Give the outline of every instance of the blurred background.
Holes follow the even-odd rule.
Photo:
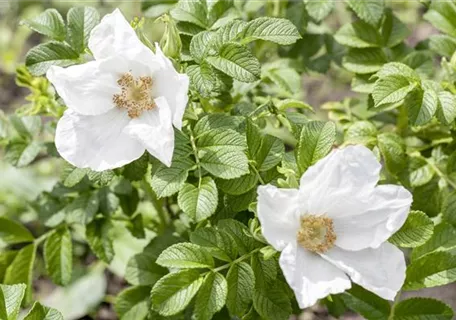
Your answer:
[[[153,21],[175,3],[151,0],[135,1],[119,1],[109,0],[87,1],[44,0],[38,1],[0,0],[0,216],[10,216],[30,224],[31,230],[36,220],[39,202],[38,196],[44,191],[50,191],[58,179],[63,167],[61,161],[54,158],[38,158],[25,168],[15,168],[5,160],[1,150],[4,145],[5,130],[2,125],[6,117],[28,106],[27,97],[36,93],[37,87],[32,88],[17,80],[16,70],[23,65],[25,55],[28,50],[42,41],[41,36],[20,24],[20,20],[32,18],[48,8],[55,8],[65,17],[69,7],[84,5],[96,7],[102,16],[116,8],[121,8],[127,18],[146,16],[146,25],[144,29],[150,41],[157,41],[161,38],[163,26]],[[116,319],[111,306],[116,294],[126,285],[121,277],[125,263],[135,250],[146,245],[119,233],[116,252],[119,256],[108,271],[96,265],[89,269],[82,267],[91,264],[90,257],[85,257],[81,251],[81,267],[74,272],[77,279],[66,289],[56,288],[44,278],[37,278],[34,282],[35,290],[40,298],[64,313],[67,319]],[[351,74],[334,64],[325,74],[309,71],[303,74],[301,79],[302,99],[319,111],[320,106],[329,101],[340,101],[355,94],[350,91]],[[419,1],[387,1],[397,15],[408,24],[412,33],[408,40],[412,47],[437,31],[427,22],[421,18],[424,8]],[[320,26],[314,26],[313,32],[330,33],[334,34],[340,25],[353,19],[342,3],[338,3],[335,11]],[[439,288],[424,290],[419,294],[437,297],[452,305],[456,310],[456,292],[453,285]],[[303,319],[327,318],[325,310],[318,307],[302,315]],[[253,7],[261,7],[267,0],[249,0]],[[316,113],[320,117],[325,117],[325,112]],[[345,318],[355,318],[348,314]],[[41,264],[35,268],[44,268]]]

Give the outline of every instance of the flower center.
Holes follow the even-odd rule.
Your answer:
[[[300,245],[304,248],[310,251],[317,253],[323,253],[327,251],[333,247],[336,240],[336,235],[334,231],[333,223],[332,219],[325,216],[320,216],[306,215],[301,218],[300,229],[297,234],[297,240]]]
[[[156,105],[150,93],[152,85],[152,78],[147,76],[140,77],[135,79],[131,73],[125,73],[117,82],[121,89],[121,94],[113,94],[113,102],[118,108],[127,109],[130,118],[138,118],[145,110],[151,110],[156,107]]]

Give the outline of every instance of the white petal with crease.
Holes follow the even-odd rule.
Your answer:
[[[317,254],[311,253],[302,248],[295,243],[289,243],[282,252],[279,261],[281,268],[288,283],[293,290],[300,307],[304,308],[312,306],[320,299],[325,297],[330,294],[337,294],[351,288],[351,283],[345,273],[325,260]]]
[[[145,149],[140,143],[123,132],[124,128],[128,125],[130,118],[126,115],[126,111],[115,108],[103,114],[94,116],[81,115],[71,110],[67,110],[57,124],[55,142],[58,151],[62,157],[75,166],[81,168],[91,168],[92,170],[101,171],[120,167],[137,159],[144,153]]]

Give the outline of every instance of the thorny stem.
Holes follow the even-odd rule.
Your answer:
[[[163,201],[158,199],[155,193],[152,189],[149,183],[145,180],[143,180],[141,185],[143,189],[154,206],[160,219],[161,229],[163,231],[165,230],[169,223],[169,219],[168,214],[164,211],[163,206]]]
[[[199,181],[198,184],[198,188],[202,187],[201,186],[202,172],[201,167],[200,160],[198,156],[198,151],[196,146],[195,139],[193,132],[189,124],[187,127],[187,128],[189,132],[191,145],[195,158],[196,163],[198,170]]]

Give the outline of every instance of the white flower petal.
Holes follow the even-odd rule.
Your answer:
[[[410,192],[401,186],[389,185],[381,185],[376,187],[368,201],[369,205],[368,209],[357,215],[346,216],[341,218],[334,218],[334,228],[337,236],[336,245],[347,250],[359,250],[370,247],[377,248],[402,226],[407,218],[412,201],[412,196]]]
[[[181,129],[182,125],[182,120],[188,100],[189,79],[187,75],[178,73],[171,62],[163,53],[157,43],[156,46],[156,57],[162,68],[154,73],[154,79],[153,96],[164,96],[166,99],[171,109],[173,116],[173,123],[176,128]]]
[[[306,250],[294,243],[289,243],[281,254],[279,262],[284,275],[288,283],[294,291],[300,307],[303,308],[309,307],[315,304],[317,300],[325,297],[330,294],[337,294],[351,288],[351,283],[345,273],[329,263],[319,256]]]
[[[55,142],[58,151],[62,157],[75,166],[81,168],[89,168],[96,171],[101,171],[120,167],[137,159],[144,153],[145,149],[139,142],[122,132],[125,126],[129,123],[130,119],[125,111],[115,108],[103,114],[94,116],[81,115],[69,109],[64,114],[57,124]]]
[[[300,221],[299,222],[298,200],[298,190],[294,189],[280,189],[272,185],[258,186],[258,217],[262,227],[262,232],[267,241],[278,251],[282,250],[290,243],[295,243]]]
[[[169,107],[165,98],[160,97],[155,100],[157,107],[152,110],[143,112],[139,117],[131,120],[129,124],[125,127],[124,132],[143,144],[147,151],[167,166],[171,165],[174,148],[174,132],[172,124],[171,113]]]
[[[385,299],[394,300],[394,298],[404,283],[406,266],[404,256],[402,252],[392,244],[386,242],[376,249],[366,249],[359,251],[346,251],[336,247],[323,254],[322,257],[349,275],[352,281]]]
[[[114,94],[119,92],[119,87],[117,83],[119,76],[118,70],[125,66],[120,59],[105,59],[107,60],[93,61],[79,65],[71,66],[67,68],[52,66],[47,73],[47,77],[54,86],[57,92],[64,101],[67,107],[81,114],[88,115],[94,115],[101,114],[111,109],[115,106],[112,100]]]
[[[121,55],[132,59],[136,56],[141,55],[143,59],[139,60],[149,59],[153,54],[151,50],[141,42],[136,33],[119,9],[115,9],[111,14],[104,16],[100,23],[92,31],[89,40],[89,48],[97,60],[109,57]]]
[[[300,185],[300,196],[303,202],[303,210],[311,214],[326,214],[330,217],[338,217],[364,211],[368,204],[367,199],[378,181],[381,166],[371,151],[365,147],[357,145],[334,150],[326,157],[322,159],[308,169],[301,178]]]

